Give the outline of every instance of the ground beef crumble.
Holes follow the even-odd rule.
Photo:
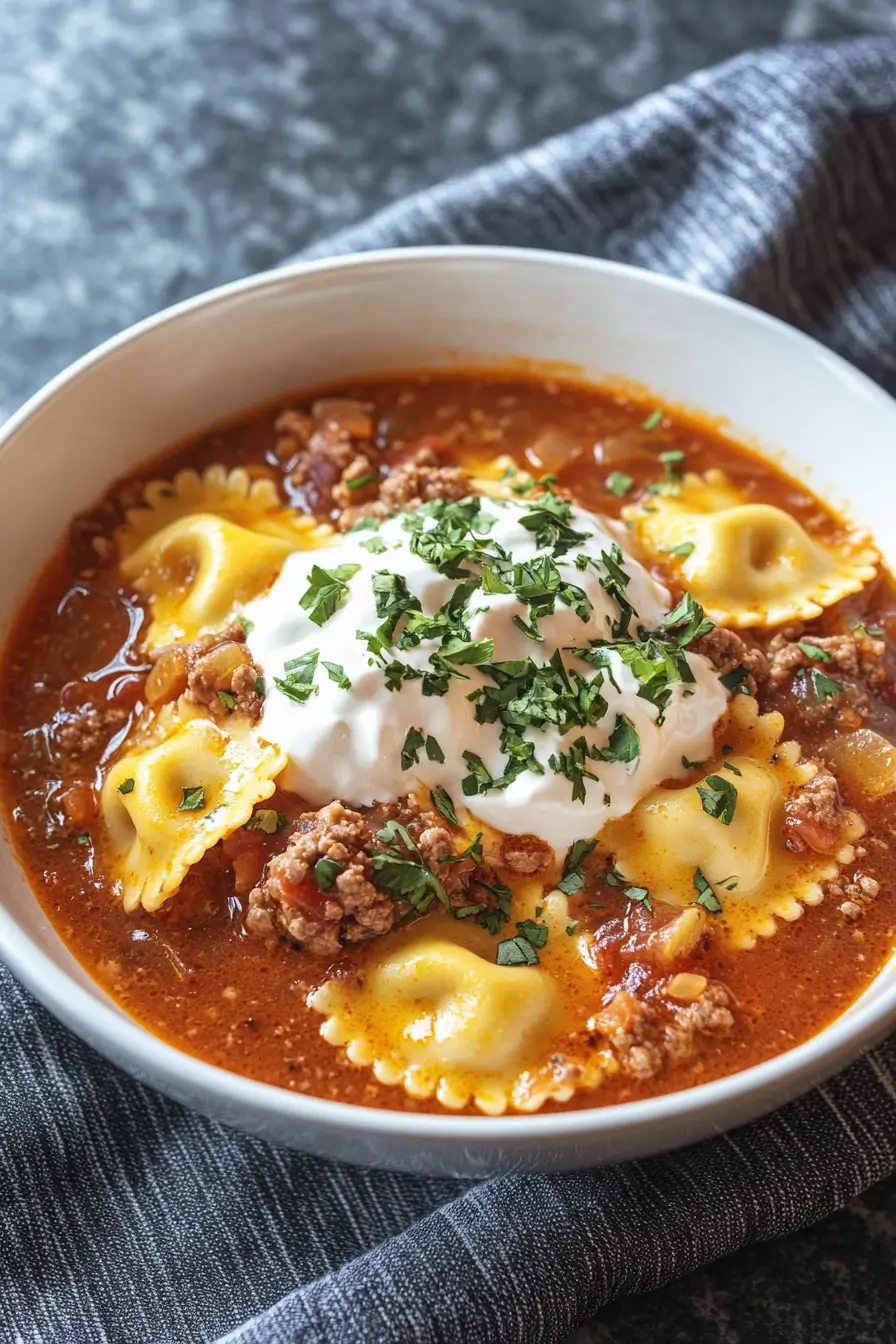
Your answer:
[[[387,933],[410,907],[377,888],[369,851],[375,847],[375,834],[387,820],[397,820],[408,829],[427,868],[441,881],[453,906],[476,904],[485,905],[490,895],[470,883],[478,868],[469,860],[450,864],[443,858],[455,851],[453,836],[436,813],[418,810],[409,800],[362,814],[336,800],[318,811],[302,814],[283,851],[270,860],[263,878],[250,893],[245,925],[249,933],[264,939],[286,937],[317,956],[336,956],[344,944],[361,942]],[[322,857],[342,865],[330,891],[320,891],[313,875],[313,868]]]
[[[595,1026],[607,1039],[624,1073],[640,1080],[656,1076],[667,1064],[680,1064],[695,1054],[700,1047],[700,1038],[728,1033],[734,1025],[730,995],[720,983],[710,983],[699,997],[692,1003],[669,1010],[656,1003],[643,1001],[624,989],[619,989],[595,1019]]]
[[[458,466],[444,465],[437,449],[429,444],[418,448],[411,457],[400,463],[384,480],[380,488],[380,498],[388,512],[418,508],[423,503],[438,499],[458,500],[470,493],[469,476]]]
[[[373,442],[374,425],[364,404],[347,400],[325,399],[314,404],[311,415],[295,409],[282,412],[275,422],[277,456],[288,464],[291,486],[307,490],[312,507],[339,509],[337,526],[345,531],[365,516],[384,517],[402,510],[411,510],[435,498],[460,499],[470,492],[469,476],[459,467],[444,463],[437,445],[423,442],[411,455],[394,464],[388,474],[382,474],[383,455]]]
[[[884,664],[885,642],[858,628],[855,632],[824,636],[807,635],[801,642],[800,633],[790,630],[779,632],[768,644],[768,683],[771,690],[784,690],[797,670],[815,668],[829,675],[838,673],[872,687],[880,686],[885,678]],[[814,658],[800,646],[800,642],[817,648],[827,655],[826,659]]]
[[[500,850],[500,864],[517,875],[526,876],[542,873],[555,862],[554,850],[544,841],[537,836],[530,834],[512,835],[508,834],[502,838]]]
[[[833,881],[822,884],[826,898],[837,901],[840,912],[848,923],[855,923],[879,895],[881,888],[880,882],[869,874],[857,870],[850,881]]]
[[[750,644],[734,631],[719,626],[715,627],[691,645],[691,650],[704,656],[711,662],[720,675],[725,675],[741,665],[746,671],[745,684],[750,694],[755,695],[765,680],[768,672],[767,660],[761,649]]]
[[[825,855],[834,855],[842,845],[843,807],[836,778],[823,766],[819,766],[816,775],[785,800],[785,842],[788,849],[795,853],[813,852]]]
[[[254,661],[246,643],[246,631],[239,622],[233,622],[223,630],[203,635],[190,644],[168,646],[153,654],[154,665],[147,678],[146,691],[148,702],[154,709],[183,695],[190,702],[207,709],[213,718],[222,719],[233,712],[245,714],[254,722],[260,718],[263,699],[257,688],[263,670]]]
[[[81,758],[96,756],[108,743],[110,739],[124,724],[127,718],[127,710],[115,705],[98,706],[91,703],[86,703],[74,710],[60,710],[54,718],[51,733],[52,742],[55,753],[60,757]]]
[[[285,936],[318,956],[336,956],[344,942],[357,942],[389,931],[396,917],[395,903],[373,885],[370,860],[364,849],[372,842],[371,830],[362,815],[335,801],[315,813],[304,814],[299,821],[300,829],[290,836],[285,850],[271,859],[261,883],[250,892],[246,921],[248,933],[267,939]],[[315,864],[325,857],[343,866],[329,893],[318,892],[312,875]]]
[[[361,502],[355,497],[346,498],[340,491],[342,486],[334,490],[334,500],[343,506],[338,525],[343,529],[350,527],[364,517],[384,518],[397,512],[413,510],[434,499],[460,500],[471,492],[470,478],[462,468],[443,464],[437,449],[432,446],[425,445],[420,447],[408,458],[400,462],[384,477],[377,480],[377,498]]]

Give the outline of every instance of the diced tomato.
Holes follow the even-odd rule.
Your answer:
[[[306,915],[313,918],[319,919],[323,918],[327,895],[319,889],[314,879],[307,879],[299,883],[289,883],[282,880],[278,883],[279,893],[285,902],[294,905]]]

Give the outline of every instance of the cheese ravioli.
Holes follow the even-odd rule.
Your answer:
[[[323,538],[332,535],[331,528],[284,506],[273,481],[266,476],[254,476],[241,467],[228,471],[223,465],[217,464],[207,468],[201,473],[189,468],[178,471],[171,482],[156,480],[145,485],[143,504],[127,511],[124,525],[116,531],[116,541],[120,557],[127,558],[150,537],[173,522],[192,514],[212,514],[252,531],[292,542],[300,535],[315,531]]]
[[[861,537],[848,536],[837,544],[821,543],[810,536],[796,519],[777,507],[748,502],[721,471],[711,470],[702,478],[691,473],[622,512],[636,541],[652,558],[678,562],[682,584],[713,618],[733,627],[772,626],[815,617],[874,577],[879,556]]]
[[[853,813],[845,817],[844,847],[834,859],[813,853],[793,854],[784,844],[784,802],[789,793],[812,780],[818,767],[800,760],[800,747],[794,742],[780,743],[783,719],[777,712],[760,716],[753,697],[737,697],[731,706],[723,740],[734,749],[702,768],[707,772],[681,788],[660,787],[652,791],[627,816],[607,825],[600,841],[628,882],[648,888],[652,899],[681,907],[698,903],[710,912],[713,927],[732,948],[749,948],[776,931],[777,920],[793,921],[801,915],[804,905],[817,905],[823,898],[823,883],[838,877],[839,864],[853,859],[852,841],[862,833],[863,825]],[[713,813],[704,806],[718,791],[720,778],[734,804],[729,820],[722,821],[724,797]]]
[[[257,730],[237,715],[228,716],[226,729],[182,701],[163,710],[146,731],[109,769],[101,791],[101,809],[108,843],[111,870],[126,911],[132,912],[140,906],[153,912],[176,892],[191,867],[215,844],[248,821],[256,804],[270,797],[285,763],[285,753],[261,739]]]
[[[288,555],[299,549],[312,549],[329,544],[332,529],[283,506],[270,479],[252,477],[241,467],[228,473],[221,466],[210,467],[201,475],[189,469],[178,473],[171,484],[155,481],[146,486],[144,507],[128,511],[125,525],[116,532],[121,574],[149,601],[152,618],[144,640],[151,651],[173,642],[194,639],[201,631],[220,627],[242,606],[266,590],[275,579]]]
[[[564,1019],[559,993],[555,980],[542,968],[497,965],[445,937],[419,935],[368,958],[359,980],[330,980],[308,998],[310,1006],[327,1016],[320,1033],[332,1044],[344,1047],[353,1064],[370,1067],[380,1083],[404,1086],[410,1096],[421,1099],[433,1096],[447,1109],[459,1110],[472,1102],[485,1113],[500,1114],[506,1109],[518,1077],[542,1060],[546,1047]],[[456,938],[456,930],[443,930]]]

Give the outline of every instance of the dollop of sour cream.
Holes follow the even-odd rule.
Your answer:
[[[503,833],[539,835],[561,859],[575,840],[596,836],[607,821],[627,813],[660,781],[683,774],[683,758],[700,761],[711,752],[713,727],[727,704],[727,694],[709,661],[678,646],[684,623],[666,622],[671,596],[622,546],[622,527],[551,497],[548,505],[533,501],[482,499],[435,505],[347,535],[331,548],[290,555],[270,591],[247,607],[250,649],[264,670],[266,687],[261,733],[289,756],[282,783],[317,807],[337,798],[355,806],[395,800],[412,792],[427,799],[431,790]],[[664,670],[653,683],[632,641],[646,654],[669,650]],[[459,555],[450,554],[451,538],[459,538]],[[663,632],[645,647],[647,631]]]

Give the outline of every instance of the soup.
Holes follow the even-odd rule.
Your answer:
[[[871,981],[891,952],[896,721],[890,644],[896,601],[873,544],[776,467],[705,424],[600,388],[493,374],[400,377],[293,397],[169,450],[79,518],[24,602],[7,640],[0,691],[3,794],[17,854],[58,933],[99,983],[149,1030],[205,1061],[300,1092],[376,1107],[496,1114],[613,1104],[691,1086],[747,1067],[809,1038],[842,1012]]]

